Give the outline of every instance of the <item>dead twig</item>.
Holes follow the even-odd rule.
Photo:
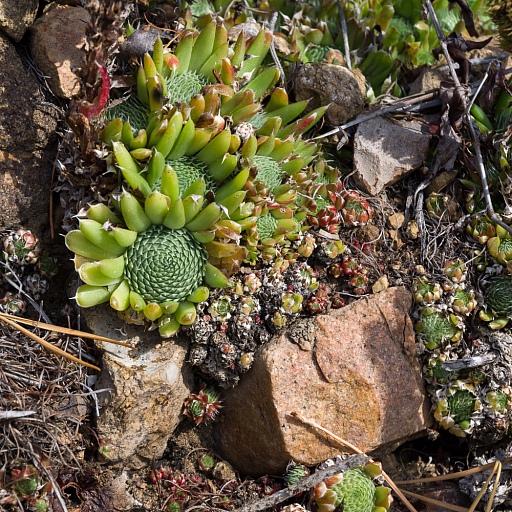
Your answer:
[[[488,217],[497,224],[499,225],[509,233],[512,234],[512,227],[504,223],[495,212],[490,195],[485,168],[481,151],[479,139],[474,126],[470,118],[469,109],[467,98],[462,95],[462,100],[465,104],[465,110],[464,119],[469,128],[470,133],[476,156],[478,167],[478,171],[482,186],[486,207]],[[435,29],[453,81],[456,88],[461,88],[461,84],[455,69],[447,47],[446,38],[443,32],[431,2],[431,0],[424,0],[430,17]]]

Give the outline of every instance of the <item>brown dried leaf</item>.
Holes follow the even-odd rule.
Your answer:
[[[469,34],[473,37],[479,37],[479,33],[476,29],[474,22],[473,14],[467,0],[448,0],[452,3],[455,3],[459,6],[461,14],[467,30]]]

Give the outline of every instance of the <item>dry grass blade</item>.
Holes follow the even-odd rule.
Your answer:
[[[429,477],[407,480],[396,481],[395,483],[400,485],[417,483],[421,483],[436,482],[461,478],[469,475],[481,472],[494,467],[495,462],[491,462],[481,466],[458,472],[433,477]],[[512,462],[512,457],[507,457],[502,460],[500,464],[507,464]]]
[[[311,426],[323,432],[343,446],[347,447],[359,454],[365,454],[360,449],[326,429],[314,421],[305,418],[297,412],[291,412],[291,416],[298,419],[302,422]],[[411,504],[389,476],[382,469],[382,475],[390,487],[397,495],[406,507],[412,512],[418,512],[416,508]]]
[[[442,501],[431,498],[429,498],[413,492],[404,490],[400,490],[406,495],[410,497],[415,498],[424,503],[435,505],[444,509],[452,510],[456,512],[470,512],[467,508],[454,505],[448,504]]]
[[[56,332],[62,334],[101,341],[119,345],[129,348],[133,348],[133,346],[129,344],[120,341],[97,335],[77,330],[62,327],[37,321],[27,319],[3,313],[0,312],[0,317],[6,317],[16,322],[33,326]]]
[[[38,343],[51,353],[58,355],[67,359],[71,361],[82,365],[88,367],[97,371],[101,371],[99,367],[96,366],[81,360],[48,342],[44,340],[27,329],[17,324],[17,323],[2,315],[0,316],[0,320],[10,326],[16,329],[20,332],[34,341]]]
[[[493,469],[490,474],[468,511],[469,512],[473,512],[483,496],[495,472],[497,471],[497,476],[489,499],[486,508],[486,512],[490,512],[499,480],[501,473],[501,464],[498,460],[494,462]]]

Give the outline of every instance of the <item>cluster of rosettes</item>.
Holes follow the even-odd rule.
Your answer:
[[[3,235],[1,243],[2,249],[0,256],[1,269],[0,284],[4,282],[9,285],[9,281],[21,282],[23,291],[35,300],[39,300],[49,287],[48,279],[57,273],[57,261],[42,251],[40,241],[31,231],[21,228]],[[17,291],[8,290],[3,292],[0,301],[0,311],[17,315],[23,313],[26,306],[25,302]]]
[[[456,345],[461,341],[464,328],[463,318],[477,310],[478,304],[474,290],[470,289],[466,282],[467,270],[465,263],[461,259],[447,261],[443,270],[444,277],[441,282],[433,281],[426,276],[420,276],[413,281],[413,294],[415,302],[420,306],[418,313],[419,319],[415,326],[418,338],[427,350],[443,349],[449,349],[451,345]]]
[[[228,277],[236,273],[244,261],[259,266],[283,260],[292,264],[299,255],[297,250],[312,213],[299,197],[308,197],[313,183],[320,176],[334,182],[338,175],[321,160],[314,162],[318,149],[316,144],[303,140],[302,135],[320,119],[326,108],[319,108],[302,117],[307,102],[290,103],[285,90],[275,86],[280,76],[275,67],[259,69],[272,41],[270,34],[262,30],[251,40],[242,32],[233,44],[229,41],[226,27],[217,21],[202,19],[202,29],[184,31],[173,53],[168,52],[158,38],[152,54],[146,54],[137,72],[137,97],[128,99],[107,111],[108,123],[100,134],[108,155],[107,160],[123,179],[123,192],[112,196],[108,207],[104,204],[91,204],[78,228],[66,235],[66,245],[76,254],[75,266],[85,284],[78,289],[76,297],[79,306],[88,307],[107,302],[126,320],[133,323],[156,322],[163,338],[174,335],[181,326],[194,324],[197,314],[197,304],[207,301],[211,288],[228,286]],[[372,214],[365,200],[343,198],[351,222],[363,222]],[[209,306],[211,316],[216,322],[230,314],[229,301],[216,297],[216,303]],[[296,296],[297,304],[291,304],[289,298],[282,303],[285,310],[298,311],[300,299]],[[366,210],[366,215],[358,210],[356,203]]]
[[[309,312],[308,305],[318,291],[319,285],[315,271],[304,262],[298,262],[293,265],[285,265],[279,268],[267,267],[259,270],[243,267],[238,275],[230,280],[230,286],[220,291],[213,291],[207,301],[199,306],[200,312],[196,322],[188,328],[192,341],[189,360],[203,374],[214,379],[223,387],[231,386],[237,383],[240,375],[251,368],[256,350],[270,339],[271,333],[282,327],[305,309]]]
[[[161,466],[151,470],[149,474],[149,483],[158,485],[161,496],[165,503],[165,510],[169,512],[179,512],[189,507],[191,503],[206,502],[219,509],[230,509],[233,505],[232,495],[236,490],[236,482],[228,482],[217,480],[218,487],[223,489],[213,494],[211,475],[216,460],[210,455],[203,456],[198,461],[199,472],[193,473],[183,473],[166,466]],[[207,460],[206,465],[212,464],[211,468],[204,466],[200,460]]]
[[[344,512],[386,512],[391,506],[393,500],[389,488],[375,483],[374,480],[378,480],[382,473],[380,463],[369,463],[363,467],[357,467],[335,475],[315,486],[314,491],[314,499],[316,503],[318,512],[331,512],[341,506]]]

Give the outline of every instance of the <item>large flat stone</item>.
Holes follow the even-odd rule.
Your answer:
[[[49,210],[52,169],[56,151],[56,137],[55,132],[59,116],[56,110],[43,105],[44,98],[35,79],[25,68],[11,41],[0,33],[0,212],[0,231],[7,231],[23,226],[41,237],[49,220]]]
[[[300,338],[300,332],[287,333],[272,340],[257,357],[253,367],[237,387],[224,393],[224,407],[216,432],[222,455],[242,473],[254,475],[281,473],[290,459],[308,465],[314,465],[344,450],[322,433],[290,416],[293,411],[311,419],[368,453],[382,447],[393,448],[405,441],[423,434],[433,421],[429,413],[430,404],[425,392],[420,365],[414,354],[414,331],[408,312],[412,302],[410,293],[403,287],[391,288],[376,295],[363,298],[344,308],[309,319],[315,324],[316,340],[313,350],[304,350],[290,340]]]

